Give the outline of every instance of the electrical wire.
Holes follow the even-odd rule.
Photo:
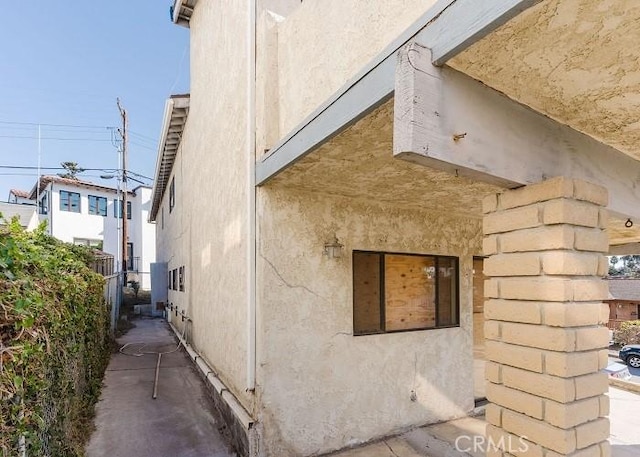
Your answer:
[[[157,141],[157,139],[150,137],[146,135],[141,134],[131,130],[129,130],[128,133],[134,136],[156,143]]]
[[[134,142],[136,141],[129,140],[129,144],[133,145],[146,149],[154,151],[157,149],[155,148],[150,146],[144,145],[140,143]]]
[[[46,137],[28,136],[6,135],[0,135],[0,138],[22,139],[49,140],[72,141],[86,141],[103,142],[107,142],[112,140],[110,139],[86,138],[74,138],[52,137]]]
[[[0,121],[0,124],[11,125],[33,126],[52,127],[64,127],[81,128],[100,129],[104,129],[115,128],[110,126],[99,126],[85,125],[63,124],[40,123],[26,122],[2,121]]]

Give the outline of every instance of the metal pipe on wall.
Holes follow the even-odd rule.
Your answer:
[[[247,47],[249,66],[247,85],[247,132],[248,212],[248,254],[247,258],[248,278],[248,286],[247,315],[248,319],[247,334],[247,371],[246,388],[249,392],[255,390],[256,378],[256,247],[257,240],[256,233],[256,188],[255,184],[256,142],[256,104],[255,100],[256,78],[256,0],[249,0],[248,7]]]

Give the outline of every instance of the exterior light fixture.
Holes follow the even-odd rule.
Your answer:
[[[335,234],[332,239],[324,244],[323,254],[329,258],[340,258],[342,254],[342,249],[344,245],[340,243]]]

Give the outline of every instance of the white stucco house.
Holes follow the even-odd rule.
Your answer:
[[[191,93],[167,99],[149,216],[156,224],[158,273],[153,286],[169,307],[168,317],[211,385],[216,406],[229,425],[241,455],[290,457],[318,455],[390,435],[409,428],[465,416],[474,409],[477,392],[472,371],[475,347],[484,361],[487,433],[497,443],[500,437],[526,440],[532,455],[610,455],[606,367],[607,359],[606,252],[639,251],[640,102],[637,95],[640,72],[640,8],[632,0],[490,0],[397,0],[373,2],[354,0],[268,0],[237,2],[175,0],[172,19],[189,30],[191,47]],[[504,445],[489,455],[513,455]]]
[[[35,203],[29,197],[29,192],[17,189],[10,189],[9,196],[7,202],[11,203],[18,204],[34,205]]]
[[[37,227],[39,220],[35,205],[33,204],[29,204],[10,202],[0,202],[0,213],[4,219],[0,220],[0,225],[4,225],[4,221],[9,221],[15,217],[19,218],[20,225],[27,230],[32,230]]]
[[[122,203],[117,189],[81,180],[63,178],[56,176],[42,176],[39,182],[27,193],[11,190],[12,194],[20,197],[26,195],[29,201],[37,205],[40,221],[46,221],[49,234],[65,242],[95,247],[117,259],[122,258],[121,253],[122,214],[120,210]],[[127,232],[129,280],[138,279],[143,289],[150,289],[150,264],[155,261],[155,226],[147,221],[151,197],[151,187],[139,186],[128,192],[127,211],[128,227]],[[114,270],[119,271],[118,264]]]

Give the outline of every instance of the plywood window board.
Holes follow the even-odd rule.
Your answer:
[[[458,258],[451,257],[427,255],[353,251],[353,282],[354,300],[353,304],[354,334],[358,335],[459,326],[458,271]]]

